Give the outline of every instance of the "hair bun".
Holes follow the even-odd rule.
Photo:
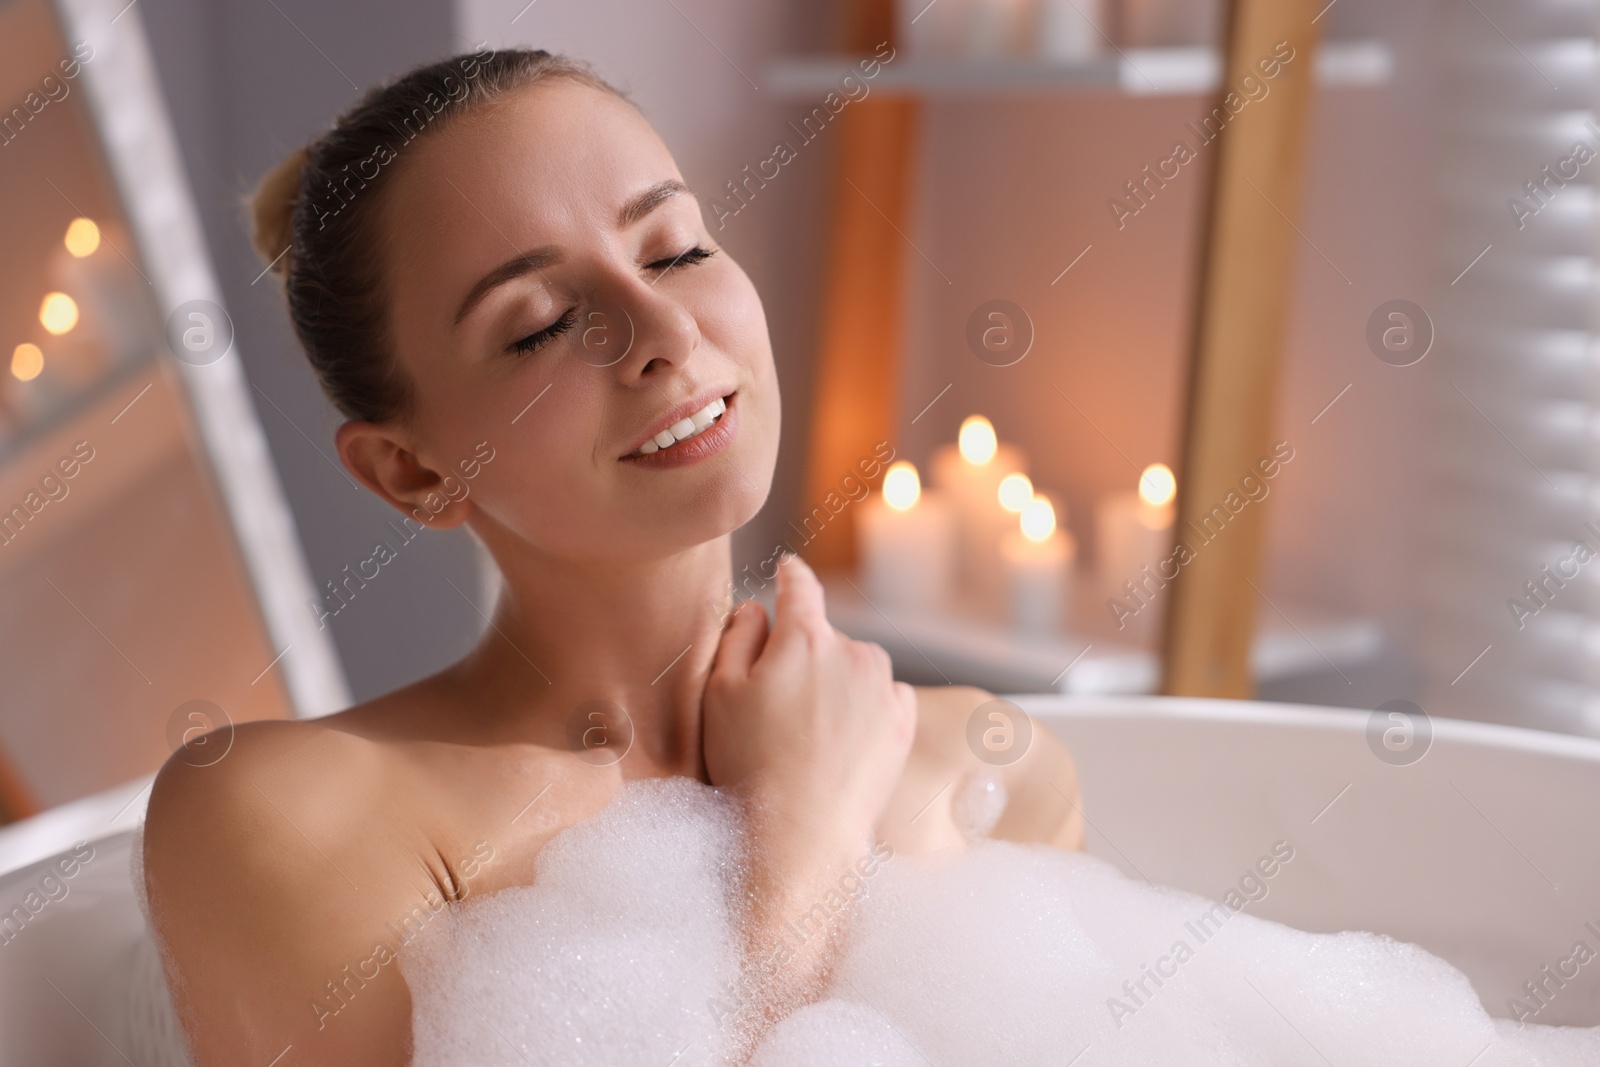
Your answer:
[[[308,159],[308,147],[302,147],[284,159],[262,177],[251,198],[253,221],[252,243],[260,256],[271,265],[273,272],[281,276],[286,273],[288,265],[284,252],[292,244],[293,232],[292,222],[294,209],[299,195],[301,173]]]

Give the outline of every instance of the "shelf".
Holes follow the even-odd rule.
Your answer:
[[[832,573],[823,577],[829,619],[839,630],[856,639],[876,642],[889,651],[897,676],[925,684],[948,680],[981,686],[997,693],[1054,692],[1067,694],[1136,695],[1156,692],[1160,670],[1152,630],[1112,632],[1101,600],[1089,589],[1080,590],[1073,632],[1045,638],[1026,639],[995,623],[977,617],[931,616],[925,612],[880,611],[866,601],[852,583]],[[1383,650],[1383,631],[1374,620],[1333,617],[1291,604],[1286,608],[1294,624],[1273,612],[1263,611],[1250,657],[1257,682],[1275,681],[1332,669],[1341,670],[1372,661]]]
[[[1035,59],[1000,61],[921,58],[905,57],[880,66],[878,74],[868,82],[873,92],[930,96],[976,96],[1108,92],[1132,95],[1195,95],[1215,90],[1220,83],[1221,59],[1215,50],[1199,47],[1134,49],[1072,62],[1048,62]],[[1387,84],[1393,73],[1393,54],[1386,42],[1375,40],[1323,41],[1313,58],[1317,83],[1324,87],[1375,87]],[[858,70],[856,63],[867,57],[825,56],[782,59],[766,67],[764,87],[783,97],[819,97],[840,89],[840,78]]]

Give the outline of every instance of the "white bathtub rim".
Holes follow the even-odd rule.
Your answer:
[[[1034,717],[1049,722],[1053,717],[1067,720],[1140,718],[1152,721],[1216,722],[1238,725],[1266,725],[1302,731],[1364,736],[1372,709],[1215,698],[1124,695],[1014,694],[1000,697],[1018,705]],[[1432,715],[1424,710],[1432,730],[1432,743],[1560,757],[1600,765],[1600,739],[1533,728]]]
[[[155,776],[152,772],[98,793],[72,800],[0,828],[0,877],[57,856],[81,840],[92,844],[138,827],[143,823],[151,785]]]
[[[1215,723],[1282,728],[1306,734],[1364,735],[1371,709],[1210,698],[1119,695],[1010,694],[1001,696],[1048,725],[1052,720],[1141,719],[1152,722]],[[98,794],[72,801],[0,829],[0,876],[69,849],[75,840],[97,841],[142,824],[153,775],[146,775]],[[1429,715],[1433,744],[1552,757],[1600,767],[1600,739],[1507,725]]]

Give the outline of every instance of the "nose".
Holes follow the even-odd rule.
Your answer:
[[[687,365],[697,351],[701,337],[696,319],[680,301],[637,276],[597,297],[586,315],[585,335],[579,339],[582,350],[602,356],[592,362],[609,368],[621,385],[634,385],[656,379]]]

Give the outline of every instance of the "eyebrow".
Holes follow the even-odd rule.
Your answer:
[[[689,190],[685,183],[677,179],[669,179],[658,183],[628,201],[619,212],[618,221],[619,228],[626,228],[638,221],[660,204],[673,197],[688,194]]]
[[[458,325],[483,298],[494,288],[559,261],[562,257],[558,249],[548,246],[521,254],[495,268],[478,281],[468,294],[455,315],[454,323]]]
[[[469,292],[456,313],[454,323],[459,324],[486,295],[496,287],[560,261],[563,254],[553,245],[521,253],[492,270],[477,282]],[[690,192],[685,183],[677,179],[668,179],[655,184],[632,198],[623,205],[618,214],[618,226],[625,229],[640,220],[665,201]]]

